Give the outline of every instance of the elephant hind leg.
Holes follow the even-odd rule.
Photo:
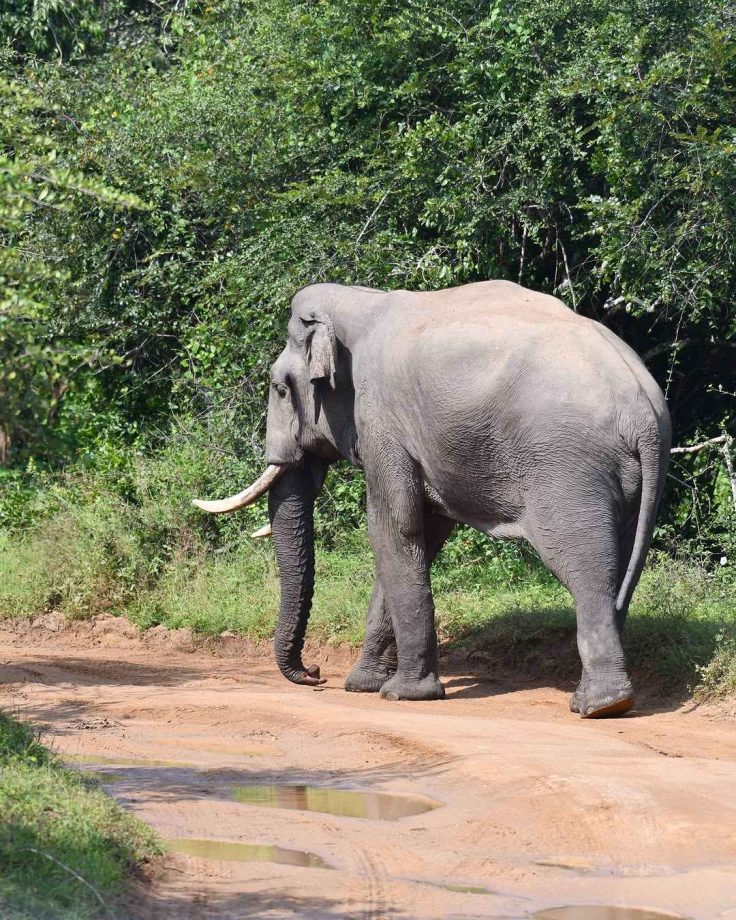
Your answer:
[[[581,680],[571,700],[571,709],[585,718],[596,718],[623,714],[635,705],[632,686],[627,674],[621,639],[623,620],[615,607],[620,573],[620,552],[626,548],[627,540],[621,537],[615,509],[610,511],[598,509],[588,514],[554,514],[554,519],[535,529],[540,538],[533,541],[545,564],[571,592],[575,601],[577,620],[577,643],[582,665]]]
[[[376,577],[367,616],[365,637],[361,656],[348,675],[345,682],[345,690],[352,692],[378,692],[383,684],[396,672],[397,664],[396,641],[390,615],[379,579]]]
[[[578,627],[577,634],[578,647],[583,667],[581,680],[571,699],[570,708],[584,718],[598,718],[620,715],[631,709],[634,704],[633,688],[626,670],[623,650],[621,646],[618,616],[615,606],[615,594],[600,594],[585,587],[573,591],[575,597]]]

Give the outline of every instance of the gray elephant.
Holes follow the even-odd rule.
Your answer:
[[[365,469],[368,531],[377,567],[362,656],[347,678],[346,690],[379,693],[390,701],[442,699],[429,567],[457,522],[465,523],[492,537],[526,539],[575,598],[582,676],[570,706],[583,717],[615,716],[632,708],[633,696],[621,644],[621,631],[648,549],[669,461],[670,421],[663,394],[636,354],[604,326],[570,311],[560,300],[505,281],[490,281],[423,294],[320,283],[301,290],[293,299],[286,346],[272,367],[266,438],[267,471],[247,491],[219,502],[194,502],[216,514],[241,508],[269,491],[269,511],[281,585],[280,613],[275,639],[277,665],[291,682],[313,685],[323,682],[318,667],[304,667],[302,651],[314,586],[313,504],[330,463],[343,458]]]

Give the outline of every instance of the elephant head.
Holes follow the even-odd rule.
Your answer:
[[[195,501],[196,506],[211,513],[225,513],[246,507],[268,492],[272,536],[280,573],[280,612],[275,638],[276,661],[283,675],[292,682],[312,685],[323,683],[317,666],[306,668],[302,661],[302,649],[313,597],[314,565],[313,505],[330,463],[343,457],[355,460],[354,394],[351,377],[351,355],[344,336],[337,337],[333,316],[347,290],[334,285],[316,285],[299,292],[293,301],[287,344],[271,368],[266,441],[267,470],[246,490],[223,500],[211,502]]]

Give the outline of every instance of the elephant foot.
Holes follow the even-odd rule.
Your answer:
[[[393,668],[380,660],[365,660],[361,658],[352,668],[345,681],[345,690],[349,692],[370,693],[376,693],[380,691],[382,686],[393,676],[396,670],[395,664]]]
[[[635,703],[632,686],[628,678],[618,679],[614,681],[602,679],[598,680],[589,679],[584,676],[580,682],[570,701],[570,710],[586,719],[613,717],[622,715],[632,709]]]
[[[412,678],[397,673],[380,688],[380,697],[391,701],[406,700],[435,700],[444,699],[445,695],[444,687],[436,675],[430,674],[423,678]]]

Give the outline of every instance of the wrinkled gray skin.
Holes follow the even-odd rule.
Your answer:
[[[489,281],[431,293],[390,292],[320,283],[302,290],[294,297],[287,344],[272,368],[266,446],[268,463],[290,465],[269,493],[269,510],[281,580],[280,618],[275,642],[278,665],[288,680],[313,684],[319,682],[319,668],[305,669],[301,656],[314,582],[313,503],[330,463],[342,458],[364,468],[367,482],[369,536],[377,564],[362,656],[346,680],[348,691],[377,692],[387,699],[432,700],[445,696],[439,679],[430,564],[457,522],[464,522],[493,537],[526,539],[575,598],[582,677],[570,705],[586,717],[623,713],[634,703],[619,636],[646,556],[668,464],[671,425],[663,395],[635,353],[606,328],[574,313],[558,300],[504,281]]]

